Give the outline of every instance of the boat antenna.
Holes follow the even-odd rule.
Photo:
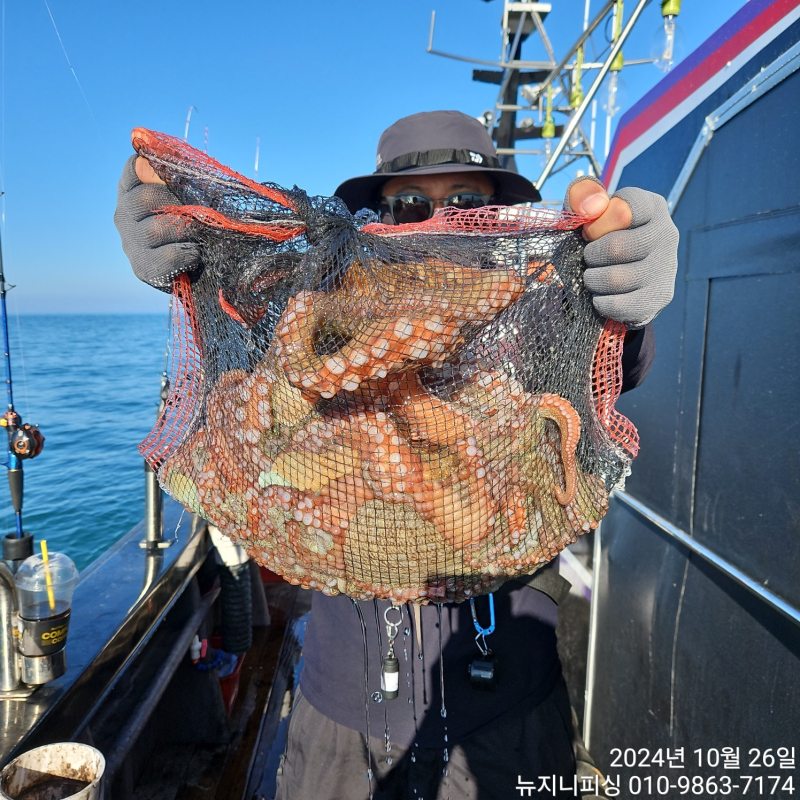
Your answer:
[[[188,142],[189,127],[192,114],[193,111],[198,111],[198,109],[192,105],[189,108],[186,120],[185,127],[184,138],[184,142]]]
[[[7,464],[9,485],[12,503],[15,512],[16,538],[23,538],[22,514],[23,500],[23,460],[37,456],[41,452],[44,442],[44,437],[36,426],[23,423],[21,418],[14,409],[12,376],[6,295],[14,286],[6,283],[4,275],[2,256],[2,245],[0,241],[0,314],[2,321],[7,393],[7,411],[0,419],[0,426],[6,427],[8,435],[8,459]]]

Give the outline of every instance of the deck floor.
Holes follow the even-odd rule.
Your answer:
[[[274,782],[274,776],[263,775],[264,768],[271,765],[266,757],[272,748],[276,726],[270,723],[269,709],[278,706],[277,722],[282,712],[287,713],[284,697],[276,697],[274,689],[284,695],[286,682],[275,681],[283,647],[285,661],[286,655],[285,640],[299,614],[303,613],[308,601],[297,588],[286,583],[267,583],[265,587],[272,621],[269,628],[258,628],[253,630],[253,645],[243,662],[238,693],[230,713],[231,741],[227,744],[161,744],[155,747],[145,773],[141,775],[134,791],[135,800],[241,800],[246,797],[265,796],[257,789]]]
[[[305,620],[310,603],[309,593],[287,583],[266,583],[265,588],[272,621],[270,628],[256,628],[253,632],[253,645],[242,666],[239,689],[229,717],[232,738],[228,744],[159,744],[154,747],[145,772],[140,776],[133,793],[136,800],[273,800],[276,775],[294,690]],[[583,687],[585,678],[588,601],[571,594],[560,607],[559,649],[573,704],[582,723],[583,709]]]

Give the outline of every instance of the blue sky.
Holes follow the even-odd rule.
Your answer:
[[[47,0],[61,38],[60,42],[44,0],[8,4],[3,0],[2,95],[0,106],[0,177],[4,266],[8,281],[18,287],[9,294],[12,311],[23,313],[166,311],[166,296],[136,281],[131,272],[112,222],[117,180],[130,149],[129,130],[138,125],[182,136],[188,107],[196,106],[188,141],[201,149],[208,126],[208,152],[218,160],[252,176],[256,137],[261,141],[259,179],[298,186],[313,194],[331,194],[342,179],[373,170],[375,146],[381,131],[399,117],[424,110],[454,108],[476,116],[494,104],[496,87],[471,82],[471,65],[426,54],[431,12],[437,10],[435,48],[491,61],[499,58],[502,0],[408,0],[265,2],[187,0],[134,5],[96,0]],[[687,55],[744,4],[744,0],[685,0],[679,22],[685,33]],[[579,33],[585,0],[552,0],[553,10],[545,23],[558,53]],[[628,58],[649,57],[651,37],[661,21],[658,1],[647,7],[624,51]],[[631,103],[654,85],[662,75],[651,65],[629,67],[623,72]],[[520,172],[534,180],[542,166],[535,156],[519,160]],[[545,198],[560,198],[569,174],[545,186]],[[544,57],[533,36],[522,49],[525,58]],[[63,51],[81,82],[78,86]]]

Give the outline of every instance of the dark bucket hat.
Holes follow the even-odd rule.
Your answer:
[[[475,171],[490,174],[496,186],[498,202],[506,204],[541,200],[541,196],[532,182],[515,172],[500,167],[494,144],[483,125],[476,119],[458,111],[436,111],[419,113],[400,119],[384,131],[379,140],[375,173],[350,179],[342,183],[335,192],[353,213],[362,208],[375,207],[380,186],[391,178],[402,175]]]

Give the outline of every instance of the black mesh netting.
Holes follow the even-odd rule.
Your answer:
[[[598,318],[582,281],[582,217],[530,208],[492,207],[471,211],[446,210],[425,223],[395,227],[380,225],[368,211],[352,217],[338,199],[308,197],[304,192],[254,183],[172,137],[136,129],[133,143],[185,205],[166,209],[202,248],[203,271],[192,283],[186,275],[175,280],[172,394],[161,420],[141,448],[168,493],[217,526],[261,564],[304,586],[360,598],[387,597],[397,601],[460,600],[495,588],[503,579],[534,571],[602,519],[611,489],[625,476],[638,447],[635,428],[613,408],[620,391],[623,325]]]

